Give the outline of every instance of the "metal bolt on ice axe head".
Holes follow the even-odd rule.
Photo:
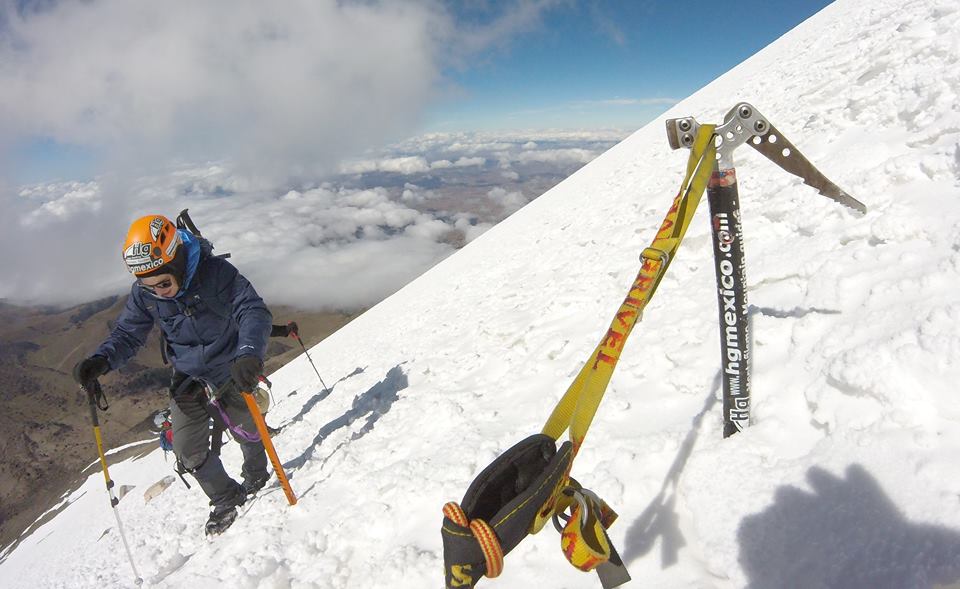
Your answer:
[[[817,189],[819,193],[862,214],[866,213],[866,206],[825,177],[798,149],[751,104],[743,102],[736,105],[725,115],[723,124],[716,127],[714,140],[717,148],[717,157],[707,192],[711,219],[719,311],[723,397],[724,438],[750,425],[750,376],[749,321],[745,285],[745,262],[736,174],[732,155],[737,148],[746,143],[784,170],[802,179],[804,183]],[[688,148],[692,146],[700,126],[694,117],[667,119],[666,128],[669,143],[672,149]]]

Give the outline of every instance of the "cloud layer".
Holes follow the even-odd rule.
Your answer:
[[[20,187],[0,220],[0,249],[17,254],[0,257],[0,299],[33,303],[75,304],[128,289],[131,279],[120,262],[120,244],[132,218],[157,212],[172,217],[186,207],[218,252],[231,252],[234,263],[249,277],[268,301],[307,308],[355,310],[378,302],[558,182],[625,136],[617,132],[582,134],[540,132],[497,136],[465,133],[416,137],[362,160],[344,163],[341,173],[295,186],[248,175],[233,163],[185,166],[121,183],[108,174],[90,182],[63,182]],[[578,154],[573,158],[553,157],[569,151]]]
[[[95,151],[102,171],[93,178],[16,187],[0,168],[0,297],[20,302],[73,303],[123,291],[130,281],[119,263],[119,244],[132,218],[157,211],[172,216],[187,207],[221,251],[231,251],[238,264],[273,301],[318,308],[354,308],[378,301],[539,194],[622,137],[563,134],[431,134],[400,142],[376,153],[367,150],[415,133],[430,102],[451,92],[443,73],[489,50],[503,50],[516,35],[537,29],[545,11],[570,4],[567,0],[514,0],[509,2],[453,4],[439,1],[299,0],[265,3],[254,0],[131,2],[124,0],[0,0],[0,155],[31,142]]]
[[[99,146],[111,157],[140,162],[150,156],[226,157],[265,169],[330,165],[347,152],[411,132],[440,78],[442,49],[455,25],[439,4],[430,2],[337,2],[330,0],[284,2],[274,6],[251,0],[176,1],[159,3],[100,0],[84,2],[66,0],[37,11],[19,13],[7,3],[0,35],[0,126],[6,138],[44,136],[62,143]]]
[[[227,158],[259,174],[277,177],[331,171],[341,158],[415,133],[428,106],[456,91],[443,73],[483,58],[484,52],[501,50],[519,34],[534,30],[549,9],[570,4],[565,0],[512,0],[479,10],[474,3],[452,4],[437,0],[379,1],[357,0],[285,0],[269,3],[252,0],[133,2],[125,0],[0,0],[0,149],[17,149],[37,141],[96,150],[104,170],[155,168],[155,162],[212,160]]]

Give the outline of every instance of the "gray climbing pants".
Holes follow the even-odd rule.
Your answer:
[[[198,381],[189,382],[186,375],[175,373],[171,385],[171,394],[176,393],[171,404],[171,415],[174,452],[182,468],[193,475],[215,508],[224,508],[242,504],[245,498],[241,485],[226,473],[218,452],[211,451],[210,418],[206,405],[207,399],[202,383]],[[242,397],[231,379],[218,388],[219,402],[231,424],[251,433],[257,432],[253,419]],[[242,479],[253,481],[267,477],[267,457],[261,441],[246,441],[234,434],[234,439],[239,443],[243,456]]]

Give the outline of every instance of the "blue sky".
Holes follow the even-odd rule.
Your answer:
[[[540,27],[513,38],[505,49],[492,50],[461,71],[450,71],[450,76],[464,91],[463,96],[430,110],[430,126],[440,129],[509,129],[519,127],[564,127],[587,128],[602,126],[632,129],[641,126],[671,105],[669,99],[681,100],[831,3],[824,0],[799,0],[791,2],[748,0],[732,3],[736,7],[722,12],[717,3],[700,0],[674,1],[639,0],[635,1],[589,1],[562,3],[543,12]],[[467,10],[465,17],[477,16]]]
[[[351,19],[347,2],[279,3],[277,11],[258,2],[215,0],[205,3],[173,2],[169,9],[121,0],[16,2],[0,0],[0,80],[7,98],[0,97],[0,144],[6,152],[0,173],[16,183],[85,178],[120,167],[133,170],[166,160],[236,159],[264,168],[331,166],[332,162],[424,131],[638,128],[830,3],[823,0],[800,0],[787,3],[746,0],[723,12],[709,1],[463,0],[436,5],[411,3],[356,3],[366,20]],[[231,36],[221,15],[228,9],[235,21],[236,34]],[[251,46],[250,30],[272,31]],[[92,21],[98,23],[97,35],[83,33]],[[269,44],[279,36],[286,44],[280,51]]]

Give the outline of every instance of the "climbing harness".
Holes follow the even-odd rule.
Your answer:
[[[709,181],[716,152],[712,125],[701,125],[694,138],[684,181],[653,241],[641,254],[642,266],[603,338],[552,412],[541,433],[529,437],[507,450],[476,477],[459,504],[451,501],[443,507],[444,518],[441,530],[444,548],[445,579],[447,588],[473,587],[483,575],[493,579],[503,571],[503,558],[528,535],[537,533],[550,519],[561,533],[561,549],[570,563],[582,571],[596,570],[604,588],[616,587],[630,578],[606,531],[616,518],[616,514],[603,500],[570,477],[573,460],[581,447],[627,339],[673,259]],[[569,439],[556,446],[564,432],[569,430]]]

